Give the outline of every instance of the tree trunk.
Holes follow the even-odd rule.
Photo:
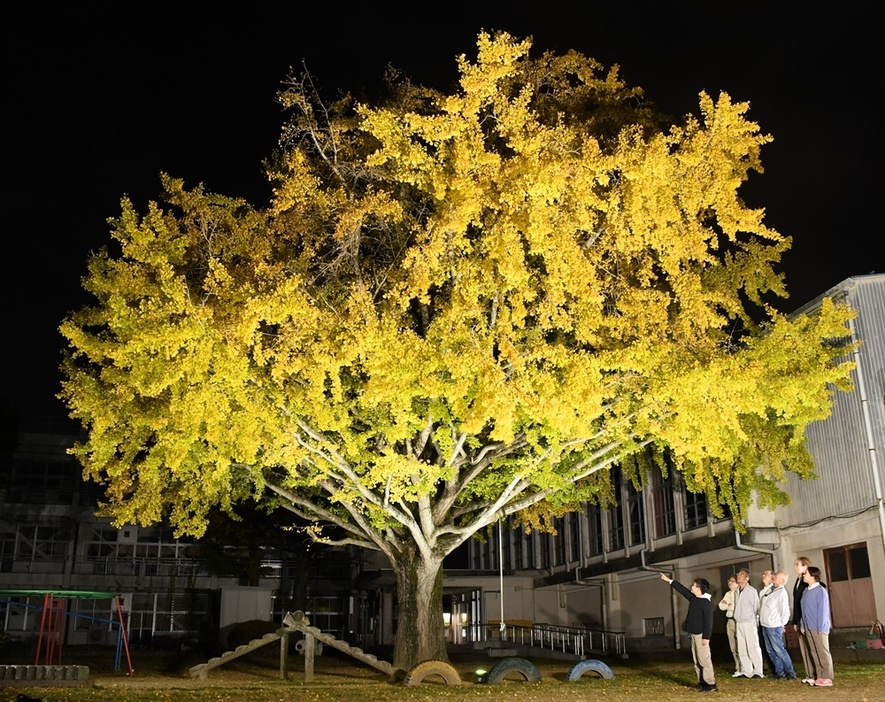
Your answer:
[[[292,611],[302,611],[306,612],[310,610],[308,594],[308,577],[311,573],[313,569],[313,565],[312,560],[309,556],[301,554],[296,554],[294,561],[294,574],[292,586]]]
[[[397,582],[398,614],[393,665],[407,671],[419,663],[428,660],[439,660],[448,661],[442,612],[442,557],[425,559],[419,554],[408,554],[393,564]]]

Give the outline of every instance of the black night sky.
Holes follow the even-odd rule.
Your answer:
[[[872,124],[880,99],[878,21],[866,3],[836,2],[824,15],[807,3],[658,2],[652,10],[639,3],[519,1],[504,3],[314,3],[206,5],[203,12],[184,3],[78,3],[58,10],[37,3],[20,9],[3,24],[6,141],[4,290],[6,373],[0,384],[0,398],[14,413],[64,415],[57,399],[61,339],[56,330],[66,311],[86,301],[79,285],[89,252],[108,242],[107,219],[118,214],[120,197],[128,194],[141,209],[159,194],[160,171],[263,205],[268,193],[260,164],[275,145],[284,114],[273,98],[291,69],[305,63],[326,96],[334,97],[339,89],[370,95],[379,88],[385,67],[391,63],[416,82],[447,89],[455,82],[457,54],[475,55],[475,37],[481,29],[534,37],[534,51],[576,49],[608,65],[619,63],[622,75],[670,114],[697,112],[697,94],[702,90],[751,103],[750,117],[776,140],[763,151],[764,175],[754,176],[743,192],[750,205],[767,207],[767,223],[795,240],[783,265],[792,297],[781,306],[789,312],[849,276],[882,271],[885,261],[879,224],[872,219],[883,179],[874,171],[881,158],[882,130]]]

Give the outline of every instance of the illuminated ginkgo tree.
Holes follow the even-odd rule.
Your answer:
[[[113,246],[91,257],[84,285],[97,302],[72,313],[61,325],[67,346],[62,397],[89,434],[75,450],[88,476],[106,485],[107,511],[121,523],[169,519],[181,533],[201,534],[208,510],[251,498],[283,506],[316,524],[315,538],[325,539],[321,524],[335,525],[335,541],[382,551],[396,573],[399,607],[395,665],[445,657],[441,608],[442,559],[474,534],[510,514],[530,525],[606,493],[608,468],[664,456],[684,474],[687,484],[740,515],[754,493],[769,504],[783,498],[775,486],[786,470],[811,472],[801,435],[805,425],[828,415],[833,387],[848,388],[849,365],[838,361],[849,311],[825,302],[817,315],[789,320],[769,306],[767,296],[785,294],[777,263],[790,241],[763,224],[763,211],[746,207],[737,193],[769,139],[746,115],[748,105],[701,94],[698,114],[666,128],[619,75],[578,54],[529,56],[529,42],[482,34],[475,61],[459,58],[460,85],[449,95],[394,80],[389,97],[375,104],[318,101],[307,79],[292,79],[279,96],[292,115],[268,172],[275,192],[266,208],[164,179],[164,202],[139,215],[128,201],[112,226]]]

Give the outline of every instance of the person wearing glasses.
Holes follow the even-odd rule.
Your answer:
[[[696,578],[689,589],[664,573],[660,573],[661,579],[667,582],[678,592],[690,602],[685,623],[685,630],[690,635],[692,656],[698,678],[697,689],[702,692],[712,692],[717,690],[710,648],[710,640],[712,635],[713,617],[712,599],[709,593],[709,582],[703,578]]]
[[[790,612],[789,597],[785,588],[787,577],[786,573],[781,570],[773,574],[771,587],[766,589],[761,596],[760,613],[760,623],[766,648],[772,665],[773,677],[777,679],[792,680],[796,679],[793,663],[786,649],[784,641],[784,628],[790,620]]]

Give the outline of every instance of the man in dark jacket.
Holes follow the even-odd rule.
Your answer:
[[[805,677],[801,682],[812,684],[815,679],[813,672],[814,668],[810,655],[807,638],[801,628],[802,611],[801,607],[802,597],[809,585],[804,579],[804,575],[811,563],[809,557],[799,556],[794,563],[794,568],[797,578],[793,590],[793,612],[791,622],[793,630],[797,633],[801,655],[805,671]]]
[[[690,589],[661,572],[660,578],[667,582],[690,602],[685,623],[685,630],[690,635],[692,656],[698,677],[698,690],[705,692],[717,691],[710,649],[713,621],[713,610],[708,580],[701,578],[694,579]]]

